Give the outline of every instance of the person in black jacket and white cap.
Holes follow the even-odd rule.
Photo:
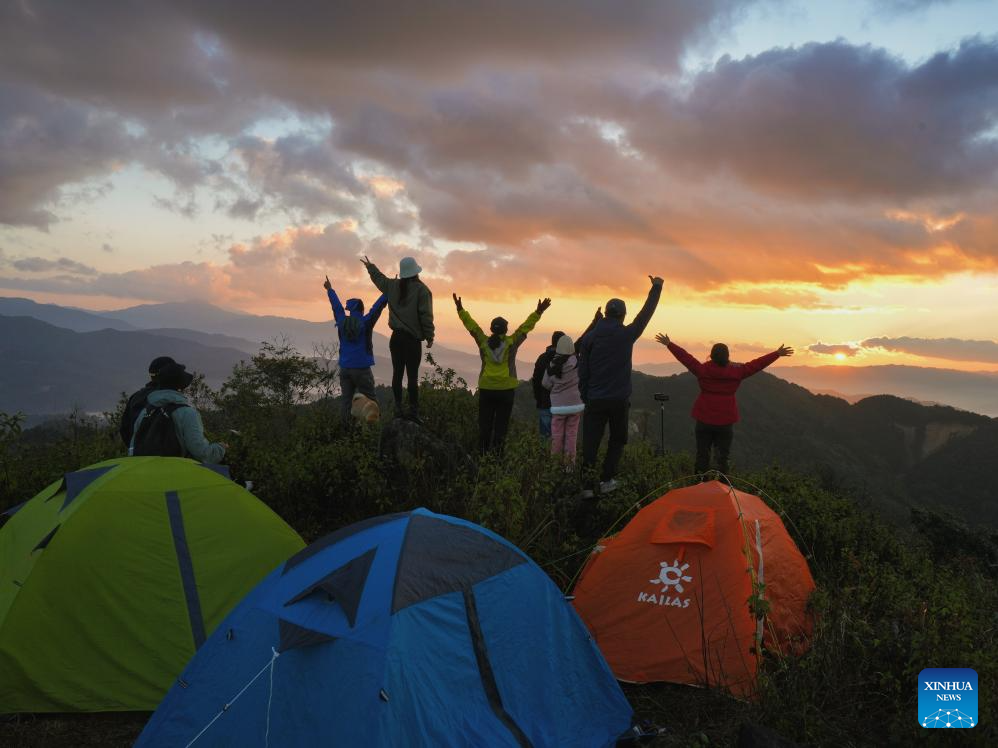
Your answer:
[[[604,433],[609,425],[609,440],[606,456],[599,478],[599,493],[608,493],[619,487],[616,478],[618,464],[628,437],[629,400],[632,390],[631,380],[633,347],[647,326],[659,302],[662,292],[663,278],[649,276],[651,288],[643,306],[630,324],[625,325],[626,303],[618,298],[610,299],[605,306],[604,316],[583,338],[580,345],[580,391],[586,406],[586,414],[583,420],[583,475],[595,483],[593,474],[600,445]],[[584,498],[594,498],[593,486],[586,486],[582,494]]]

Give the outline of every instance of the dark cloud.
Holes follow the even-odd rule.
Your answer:
[[[879,348],[891,351],[932,358],[969,362],[998,363],[998,342],[991,340],[971,340],[952,338],[931,339],[906,337],[879,337],[865,340],[860,344],[865,348]]]
[[[56,271],[74,273],[84,275],[94,275],[98,273],[94,268],[66,257],[62,257],[55,260],[39,257],[28,257],[14,260],[9,263],[16,270],[29,273],[40,273]]]
[[[517,78],[499,92],[466,85],[460,88],[423,90],[418,101],[406,102],[406,111],[397,111],[381,106],[364,106],[340,118],[335,133],[337,140],[343,147],[413,173],[429,175],[456,164],[462,167],[486,167],[506,177],[522,178],[534,167],[554,160],[560,114],[545,107],[543,102],[534,100],[538,92],[531,90],[530,81]],[[478,84],[487,87],[496,85],[491,81]]]
[[[153,196],[154,204],[167,211],[188,219],[192,219],[196,218],[199,212],[199,208],[196,198],[196,194],[192,191],[179,191],[170,197],[158,196]]]
[[[418,224],[418,216],[412,208],[405,204],[404,196],[395,195],[376,198],[374,204],[378,227],[388,233],[405,233],[414,230]]]
[[[941,53],[914,68],[881,49],[853,46],[844,41],[773,50],[739,60],[723,57],[716,66],[696,77],[685,94],[666,89],[642,100],[628,133],[634,145],[672,168],[681,167],[691,176],[727,171],[748,184],[790,197],[835,198],[851,202],[874,198],[892,200],[964,191],[994,184],[998,163],[998,141],[988,136],[998,124],[998,40],[972,39],[951,52]]]
[[[178,107],[214,102],[222,91],[227,65],[225,57],[212,53],[206,38],[191,20],[165,2],[136,3],[101,0],[85,3],[63,3],[56,0],[29,0],[5,3],[0,8],[0,69],[5,77],[34,85],[51,93],[161,121],[175,115]]]
[[[232,153],[239,161],[239,167],[229,176],[241,181],[257,200],[244,197],[229,208],[230,214],[254,215],[265,206],[263,199],[271,200],[274,208],[289,211],[305,221],[324,215],[352,215],[357,211],[356,198],[367,193],[367,188],[356,176],[348,158],[336,152],[327,138],[300,132],[269,140],[247,134],[231,141]]]
[[[892,16],[905,14],[918,13],[926,10],[934,6],[949,5],[953,4],[954,0],[869,0],[876,14],[883,16]]]
[[[843,355],[847,357],[852,357],[858,354],[861,349],[851,344],[832,344],[816,343],[808,346],[807,350],[812,353],[833,356]]]
[[[254,220],[264,205],[264,201],[243,196],[236,199],[225,208],[228,215],[234,218],[239,218],[247,220]]]
[[[472,4],[433,0],[412,4],[383,0],[353,0],[328,4],[308,4],[307,10],[260,0],[221,0],[211,3],[183,0],[171,4],[181,9],[237,55],[256,56],[309,67],[324,65],[349,68],[424,69],[447,72],[482,63],[527,64],[587,61],[598,66],[622,58],[649,60],[667,67],[675,66],[682,51],[691,43],[706,36],[749,2],[734,0],[659,3],[640,0],[545,0],[483,0]]]
[[[299,228],[352,218],[364,236],[469,242],[440,261],[439,271],[459,281],[528,292],[575,287],[617,293],[637,292],[649,271],[696,289],[714,291],[720,303],[816,308],[823,305],[813,287],[842,287],[857,278],[891,275],[925,277],[998,267],[998,184],[998,42],[976,38],[913,67],[883,50],[840,42],[774,50],[740,60],[725,58],[688,81],[674,76],[682,53],[729,23],[748,2],[721,0],[676,3],[496,0],[462,4],[435,0],[410,7],[380,0],[299,6],[254,0],[211,3],[165,1],[146,4],[25,2],[0,8],[0,95],[0,143],[0,222],[45,227],[62,212],[68,189],[131,161],[168,178],[175,192],[155,199],[164,208],[192,218],[204,204],[243,220],[283,217]],[[249,242],[241,260],[280,261],[290,277],[300,268],[312,268],[332,241],[301,236],[289,255],[266,237]],[[300,130],[263,138],[283,116]],[[375,174],[399,183],[395,191],[379,192],[369,179]],[[802,287],[775,289],[788,280]]]
[[[87,105],[52,97],[24,87],[0,83],[0,224],[46,228],[58,219],[51,207],[59,199],[62,186],[103,174],[131,156],[135,148],[135,142],[118,119],[111,114]]]

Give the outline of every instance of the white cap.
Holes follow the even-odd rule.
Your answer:
[[[399,274],[402,279],[414,277],[420,273],[422,269],[413,257],[405,257],[400,261],[399,268]]]

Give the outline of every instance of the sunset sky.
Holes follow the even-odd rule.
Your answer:
[[[0,294],[101,310],[166,301],[200,300],[235,309],[319,320],[329,316],[321,285],[326,272],[344,296],[375,297],[357,258],[367,254],[391,274],[404,254],[418,257],[434,295],[440,343],[467,348],[449,295],[456,290],[480,322],[500,313],[516,324],[543,295],[555,301],[526,350],[535,352],[556,328],[576,333],[607,298],[620,295],[636,313],[653,274],[666,278],[664,298],[635,357],[646,362],[667,359],[651,339],[660,330],[699,354],[721,339],[743,360],[784,343],[797,347],[801,364],[909,364],[998,371],[998,3],[988,0],[739,1],[537,0],[300,3],[257,0],[82,2],[13,1],[0,5]]]

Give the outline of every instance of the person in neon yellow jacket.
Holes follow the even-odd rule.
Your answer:
[[[496,317],[490,324],[490,335],[486,335],[464,307],[461,298],[454,293],[453,297],[460,319],[475,341],[479,348],[482,365],[478,383],[480,449],[483,454],[493,450],[501,452],[504,444],[513,407],[518,380],[516,370],[516,352],[551,303],[551,298],[539,299],[536,309],[512,334],[508,335],[508,321],[501,317]]]

